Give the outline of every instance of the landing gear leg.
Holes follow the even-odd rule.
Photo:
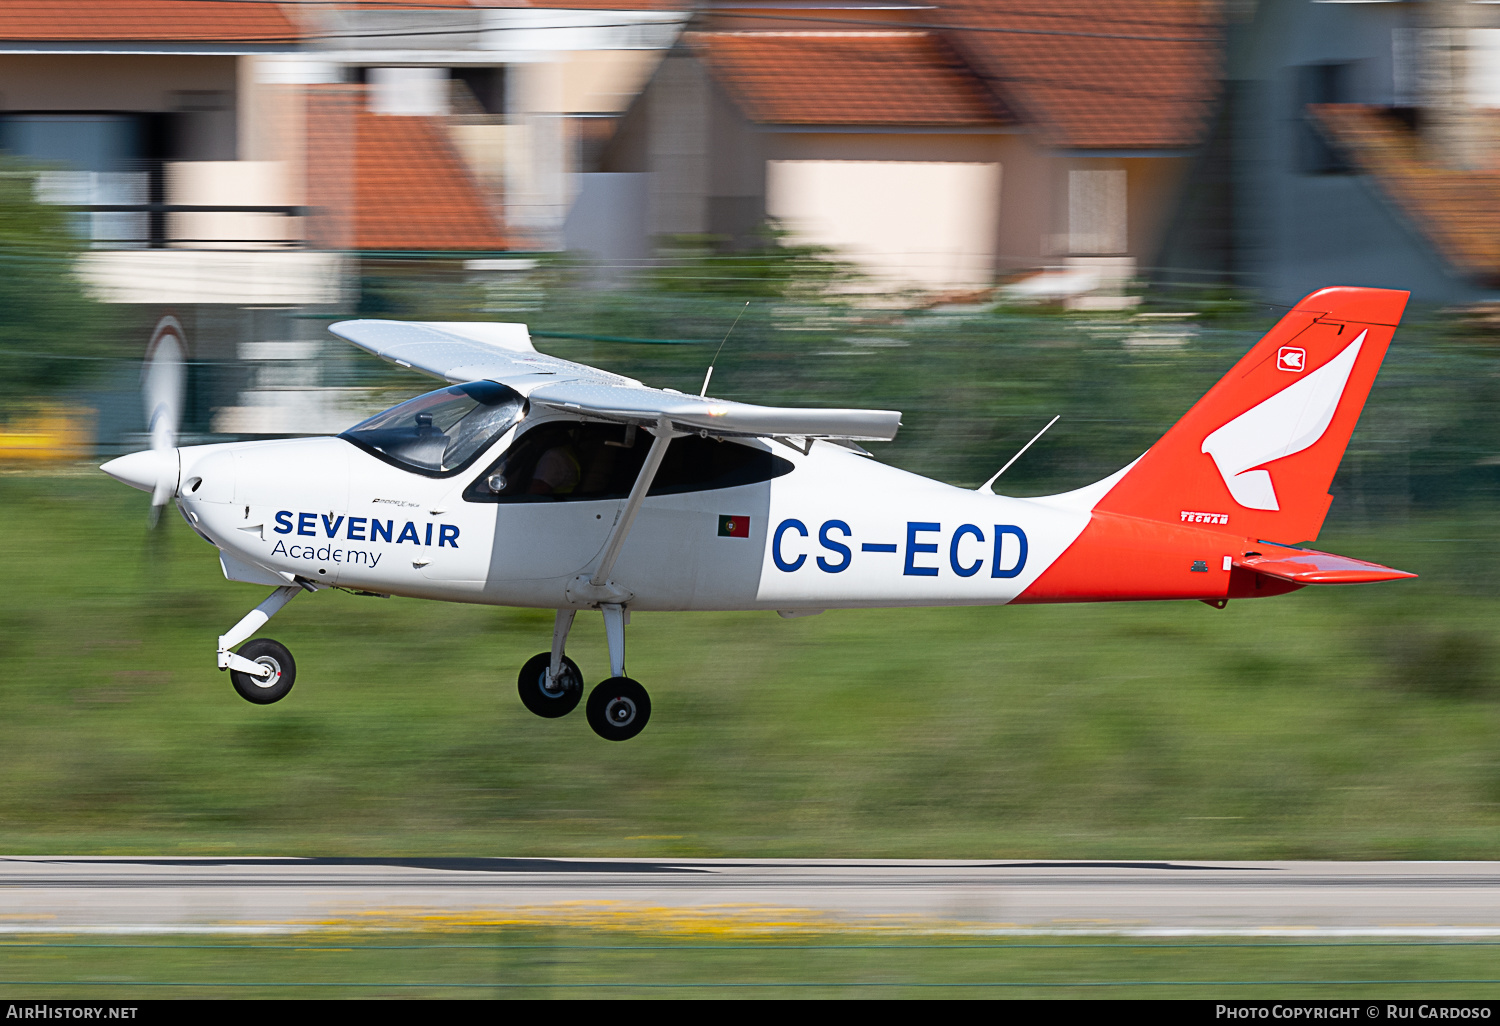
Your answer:
[[[600,607],[604,617],[612,676],[598,685],[591,691],[586,707],[586,715],[591,728],[600,736],[608,740],[621,741],[634,737],[644,729],[650,717],[650,699],[645,689],[638,682],[625,676],[624,640],[625,612],[620,604],[604,604]]]
[[[230,651],[258,630],[303,588],[299,585],[289,585],[277,589],[218,640],[217,664],[219,669],[231,671],[231,679],[236,690],[241,696],[255,704],[270,704],[280,700],[291,690],[296,676],[295,664],[285,647],[269,639],[259,639],[244,646],[239,654]]]
[[[565,643],[576,614],[574,609],[559,609],[557,612],[551,651],[538,654],[530,659],[521,670],[518,681],[518,690],[521,700],[528,710],[545,718],[558,718],[570,712],[578,705],[582,695],[582,676],[576,664],[564,654]]]
[[[625,677],[625,665],[624,661],[625,647],[624,631],[626,619],[623,606],[616,604],[605,604],[600,607],[603,613],[610,664],[611,677]]]
[[[556,615],[549,668],[549,681],[555,681],[560,678],[565,658],[565,643],[576,615],[576,609],[558,609]]]

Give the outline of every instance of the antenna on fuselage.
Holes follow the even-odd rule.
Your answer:
[[[980,492],[989,491],[994,483],[1007,470],[1038,440],[1060,419],[1060,415],[1056,415],[997,472],[975,491]]]
[[[709,365],[700,393],[699,398],[704,398],[718,357],[741,317],[750,304],[750,300],[747,300],[726,334]]]

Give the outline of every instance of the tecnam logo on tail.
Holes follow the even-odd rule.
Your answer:
[[[1367,333],[1363,331],[1346,348],[1324,366],[1224,424],[1205,438],[1200,451],[1211,456],[1235,502],[1248,508],[1274,511],[1280,509],[1271,474],[1260,466],[1316,445],[1331,423]]]

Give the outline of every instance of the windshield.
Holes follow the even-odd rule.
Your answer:
[[[408,400],[353,427],[340,436],[395,463],[433,476],[457,472],[474,459],[488,444],[520,420],[525,410],[525,399],[511,388],[494,382],[480,381],[448,387]]]

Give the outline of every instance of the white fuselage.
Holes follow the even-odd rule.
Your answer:
[[[1090,508],[1108,482],[1062,496],[1027,501],[960,489],[895,469],[831,443],[815,443],[807,454],[776,443],[744,438],[723,443],[765,448],[794,465],[790,473],[755,484],[647,497],[609,577],[635,610],[794,610],[865,606],[999,604],[1013,600],[1074,541],[1090,519]],[[390,464],[341,438],[323,437],[182,448],[178,505],[193,528],[219,548],[227,578],[282,586],[295,578],[356,590],[451,601],[548,608],[596,605],[577,583],[595,569],[626,499],[470,502],[462,494],[517,437],[544,420],[534,416],[494,441],[466,470],[452,477],[428,477]],[[726,534],[726,518],[748,518],[740,521]]]

